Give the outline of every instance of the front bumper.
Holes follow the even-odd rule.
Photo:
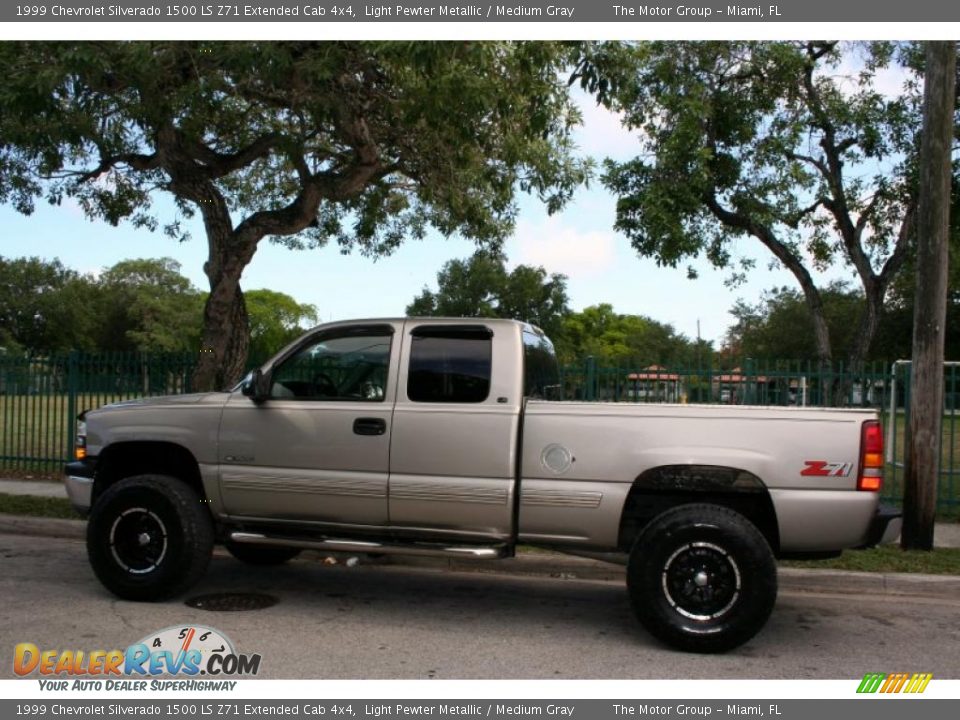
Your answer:
[[[91,506],[94,481],[95,463],[89,460],[72,462],[65,465],[64,472],[64,482],[70,502],[78,513],[84,516],[88,514]]]
[[[880,504],[869,528],[867,538],[862,547],[867,548],[894,542],[899,537],[902,527],[902,511],[898,508],[884,504]]]

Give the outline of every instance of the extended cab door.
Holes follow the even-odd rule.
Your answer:
[[[387,495],[392,408],[397,379],[399,349],[397,345],[402,322],[328,327],[308,337],[276,362],[271,371],[271,396],[260,404],[236,391],[225,406],[219,437],[220,482],[224,506],[229,515],[343,524],[381,526],[387,524]]]
[[[502,540],[511,534],[516,456],[521,404],[519,326],[507,323],[453,325],[448,321],[406,321],[401,368],[391,441],[389,512],[391,525],[427,533]]]

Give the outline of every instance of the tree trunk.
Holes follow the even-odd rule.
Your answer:
[[[904,549],[932,550],[935,516],[943,401],[944,330],[946,313],[951,166],[956,74],[956,44],[952,42],[927,42],[922,136],[919,174],[916,294],[915,298],[909,429],[905,469],[904,523],[901,544]]]
[[[810,310],[818,359],[821,365],[829,368],[832,363],[832,351],[829,330],[824,313],[821,299],[819,293],[813,298],[805,293],[808,309]]]
[[[837,404],[847,405],[854,382],[858,377],[861,381],[861,404],[865,404],[868,398],[869,386],[863,376],[864,363],[880,324],[886,285],[875,279],[865,282],[865,301],[863,310],[860,316],[856,335],[847,357],[847,365],[838,385],[839,402]]]
[[[200,355],[193,377],[193,390],[199,391],[225,390],[236,384],[242,376],[245,368],[249,346],[249,321],[240,282],[242,272],[252,257],[252,252],[240,255],[230,254],[221,250],[222,245],[210,237],[211,259],[204,265],[210,284],[210,293],[204,309],[204,321]]]
[[[819,405],[830,406],[835,393],[833,373],[832,350],[829,329],[824,312],[822,298],[818,290],[813,283],[808,273],[793,271],[802,289],[813,327],[820,379],[820,392]]]

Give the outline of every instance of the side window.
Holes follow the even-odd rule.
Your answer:
[[[482,403],[489,396],[491,371],[492,335],[486,328],[463,328],[423,327],[413,331],[407,389],[407,397],[413,402],[446,403]]]
[[[545,335],[524,330],[523,334],[524,352],[524,396],[532,398],[554,400],[560,398],[560,387],[559,368],[553,345]]]
[[[281,363],[272,374],[271,397],[276,399],[331,400],[369,402],[379,402],[385,400],[392,334],[381,329],[360,329],[340,335],[333,334],[322,337],[300,349]]]

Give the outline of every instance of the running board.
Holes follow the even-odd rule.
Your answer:
[[[503,558],[510,555],[508,545],[481,546],[449,546],[420,543],[408,543],[386,544],[361,540],[331,539],[318,540],[271,536],[255,533],[235,531],[229,534],[228,539],[232,543],[272,546],[293,547],[333,552],[383,554],[392,554],[414,556],[451,557],[481,559]]]

